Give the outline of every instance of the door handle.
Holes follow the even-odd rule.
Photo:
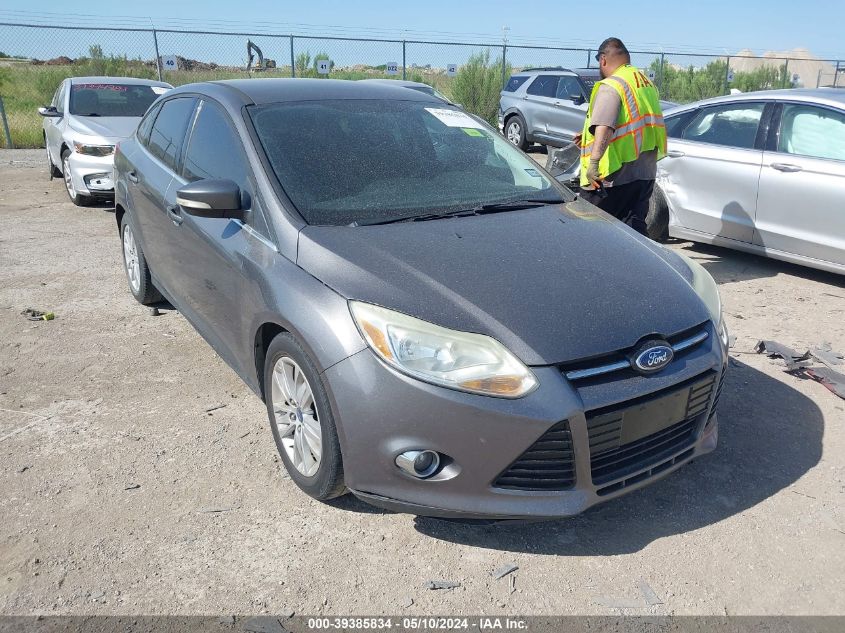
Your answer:
[[[129,181],[135,184],[139,183],[139,179],[134,171],[131,171],[127,172],[127,177]]]
[[[794,164],[782,163],[772,163],[771,166],[772,168],[782,172],[791,173],[802,171],[802,167]]]
[[[673,158],[678,158],[683,157],[685,156],[685,152],[677,150],[670,150],[667,152],[667,156]]]
[[[178,226],[182,224],[184,220],[180,213],[178,205],[168,205],[166,209],[168,215],[174,224],[174,225]]]

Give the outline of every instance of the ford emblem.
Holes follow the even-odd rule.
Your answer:
[[[632,360],[632,365],[634,369],[642,373],[652,373],[658,371],[666,366],[672,361],[674,354],[672,347],[665,343],[658,343],[653,341],[643,345],[635,354]]]

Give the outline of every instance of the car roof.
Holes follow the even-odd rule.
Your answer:
[[[716,97],[684,105],[677,109],[678,112],[703,105],[713,105],[723,103],[732,103],[746,101],[775,100],[782,101],[800,101],[828,105],[842,109],[845,108],[845,90],[840,90],[833,88],[827,88],[807,89],[798,88],[792,89],[765,90],[752,92],[741,93]]]
[[[557,74],[576,75],[577,73],[569,68],[559,67],[537,67],[535,68],[528,68],[518,71],[513,71],[511,76],[543,74]]]
[[[123,85],[143,85],[172,88],[172,86],[166,82],[139,78],[125,77],[97,76],[87,76],[83,77],[74,77],[70,78],[71,84],[92,84],[103,83]]]
[[[257,79],[238,79],[186,84],[171,91],[168,96],[183,93],[200,93],[229,103],[245,105],[285,102],[331,100],[374,100],[417,101],[443,104],[442,100],[420,91],[410,90],[403,86],[364,81],[306,78],[261,78]],[[399,84],[395,80],[391,84]]]
[[[373,78],[369,79],[358,80],[362,82],[377,84],[396,85],[404,87],[418,87],[433,88],[428,84],[407,80],[382,78]]]

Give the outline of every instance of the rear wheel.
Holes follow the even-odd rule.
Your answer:
[[[345,491],[343,467],[337,432],[326,392],[315,364],[293,336],[288,333],[280,333],[272,342],[267,350],[264,372],[264,391],[269,420],[275,442],[289,475],[302,490],[313,498],[323,501],[342,495]]]
[[[127,215],[124,215],[121,224],[121,236],[124,266],[129,284],[130,290],[137,301],[144,305],[156,303],[162,300],[162,296],[152,283],[150,272],[143,253],[135,237],[133,228]]]
[[[662,192],[659,187],[655,186],[649,204],[649,209],[645,221],[647,228],[648,236],[653,240],[659,242],[665,242],[669,237],[668,229],[669,223],[669,209],[665,196]]]
[[[507,140],[524,151],[528,146],[525,122],[521,115],[517,114],[507,119],[505,126],[505,136]]]
[[[66,149],[62,154],[62,174],[67,193],[71,201],[78,206],[86,206],[89,202],[89,197],[77,192],[73,183],[69,161],[70,151]]]

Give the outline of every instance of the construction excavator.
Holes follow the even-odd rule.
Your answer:
[[[276,61],[272,59],[265,59],[261,49],[254,43],[248,39],[247,46],[248,59],[247,70],[248,72],[255,71],[262,71],[276,68]],[[257,62],[253,67],[253,61],[257,55]]]

